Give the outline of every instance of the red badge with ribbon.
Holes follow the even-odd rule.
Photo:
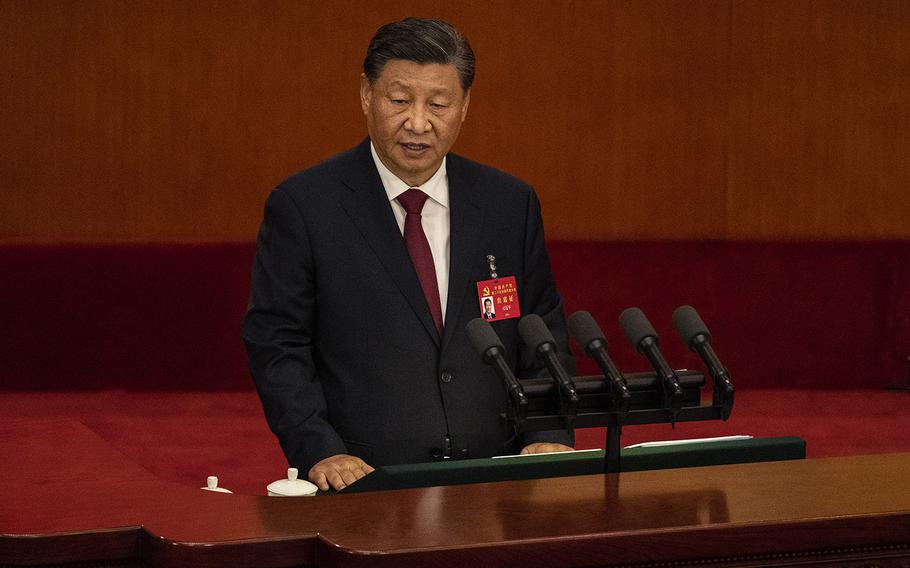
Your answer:
[[[486,259],[489,263],[492,279],[477,282],[478,304],[481,318],[490,322],[506,319],[516,318],[521,316],[516,278],[512,276],[499,278],[496,272],[495,257],[489,254]]]

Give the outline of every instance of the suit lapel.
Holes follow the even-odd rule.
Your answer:
[[[473,288],[472,268],[483,262],[483,253],[480,249],[484,212],[477,189],[466,176],[460,158],[449,153],[447,161],[450,211],[450,260],[447,304],[442,346],[444,351],[454,335],[463,330],[457,329],[461,309],[465,302],[465,294]]]
[[[339,176],[341,180],[351,191],[343,194],[340,203],[390,275],[416,315],[438,346],[440,340],[411,260],[374,163],[367,138],[351,155],[352,160]]]

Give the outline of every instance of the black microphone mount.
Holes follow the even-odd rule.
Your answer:
[[[693,307],[686,305],[676,308],[671,319],[680,337],[690,350],[697,353],[708,368],[712,378],[714,390],[713,395],[714,404],[727,408],[732,408],[734,394],[735,392],[729,372],[716,355],[711,344],[712,338],[709,330]],[[729,410],[727,415],[724,420],[729,417]]]
[[[498,336],[487,321],[480,318],[475,318],[468,323],[466,330],[468,336],[475,348],[481,355],[484,362],[491,365],[504,384],[511,401],[509,419],[520,423],[525,420],[527,414],[528,402],[522,386],[509,367],[504,358],[504,348]]]
[[[555,340],[543,320],[536,314],[528,314],[519,321],[518,328],[519,333],[523,340],[546,366],[558,390],[559,398],[559,413],[565,417],[565,428],[571,428],[576,415],[579,401],[574,382],[558,359]]]
[[[609,358],[606,338],[588,312],[577,312],[568,319],[570,333],[588,355],[594,359],[603,375],[570,377],[558,360],[556,343],[543,321],[537,315],[525,316],[519,323],[519,331],[524,341],[548,367],[551,377],[517,379],[504,360],[502,343],[489,323],[478,318],[469,323],[467,331],[478,352],[502,379],[509,396],[509,408],[501,415],[518,433],[569,428],[607,427],[604,467],[607,473],[620,472],[620,439],[622,426],[727,419],[732,409],[733,389],[729,373],[720,363],[712,349],[707,328],[684,339],[691,348],[703,357],[713,379],[715,395],[711,405],[701,403],[701,390],[706,385],[705,374],[697,371],[673,371],[657,348],[657,335],[643,314],[624,315],[624,330],[636,349],[646,355],[654,368],[653,372],[623,374]]]
[[[567,321],[569,333],[578,345],[582,347],[587,355],[593,359],[600,369],[611,388],[613,396],[612,409],[623,415],[628,412],[632,397],[624,377],[607,353],[607,340],[600,328],[589,312],[585,311],[578,311],[571,315]]]
[[[683,395],[678,376],[669,365],[660,351],[658,335],[644,313],[638,307],[631,307],[623,311],[619,319],[622,328],[627,338],[634,348],[648,359],[664,386],[663,393],[664,397],[663,405],[667,412],[671,423],[675,427],[676,419]]]

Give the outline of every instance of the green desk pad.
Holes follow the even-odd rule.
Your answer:
[[[553,454],[543,454],[531,456],[458,460],[377,467],[375,471],[344,490],[344,493],[477,483],[486,482],[597,474],[604,472],[604,450]],[[628,448],[621,451],[621,472],[648,470],[801,459],[806,458],[806,442],[798,437],[776,437],[770,438],[693,443],[682,445]]]

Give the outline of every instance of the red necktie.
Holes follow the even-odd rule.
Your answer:
[[[412,188],[399,195],[397,199],[407,213],[404,225],[404,235],[405,243],[415,269],[426,300],[438,332],[441,334],[443,326],[440,298],[434,262],[427,238],[422,227],[421,211],[429,195],[418,189]]]

